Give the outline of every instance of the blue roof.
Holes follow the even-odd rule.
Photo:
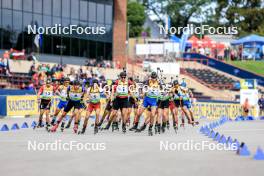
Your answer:
[[[264,37],[256,35],[252,34],[254,35],[250,35],[239,39],[232,42],[230,43],[233,45],[238,45],[248,43],[263,43],[264,45]]]

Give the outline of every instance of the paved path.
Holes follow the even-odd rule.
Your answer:
[[[184,129],[180,129],[176,135],[172,129],[164,134],[149,137],[146,132],[140,134],[129,132],[125,135],[120,132],[108,132],[104,131],[96,135],[92,135],[92,128],[90,128],[85,135],[74,135],[71,130],[67,130],[63,133],[59,132],[52,134],[47,132],[43,129],[31,130],[33,129],[21,129],[16,131],[0,132],[0,157],[1,175],[16,176],[14,175],[41,176],[54,175],[63,176],[82,175],[95,176],[99,175],[116,176],[144,176],[150,175],[153,176],[189,175],[204,176],[232,176],[237,175],[242,176],[255,175],[263,175],[264,172],[263,161],[256,161],[249,157],[241,157],[236,155],[234,151],[211,151],[207,149],[204,151],[187,151],[181,150],[161,151],[160,146],[161,142],[171,144],[172,147],[181,142],[186,143],[191,141],[195,143],[201,143],[206,140],[209,143],[214,143],[211,139],[199,133],[199,127],[194,128],[189,126]],[[254,122],[233,122],[227,123],[215,130],[221,133],[231,136],[247,143],[252,154],[258,145],[264,148],[264,121],[256,121]],[[96,149],[100,149],[105,147],[105,151],[88,151],[84,150],[80,151],[75,150],[71,151],[28,151],[28,142],[34,143],[44,143],[60,141],[65,144],[74,141],[84,144],[86,143],[102,145],[100,147],[92,146]],[[4,124],[12,125],[15,121],[20,125],[25,121],[31,123],[33,119],[6,119],[0,119],[0,127]],[[208,123],[208,121],[204,120],[200,123]]]

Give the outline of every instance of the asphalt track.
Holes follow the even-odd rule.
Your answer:
[[[251,153],[250,157],[244,157],[236,155],[234,151],[225,151],[213,150],[197,151],[193,150],[189,151],[172,151],[160,151],[160,141],[172,143],[186,142],[187,140],[191,140],[195,142],[209,141],[211,143],[217,143],[198,132],[200,127],[194,127],[188,126],[184,129],[179,129],[178,135],[171,129],[164,134],[156,135],[151,137],[147,135],[147,131],[139,134],[133,132],[129,132],[125,135],[120,132],[103,131],[96,135],[93,134],[93,130],[91,126],[85,135],[74,135],[70,129],[64,132],[48,133],[43,129],[21,129],[13,131],[4,132],[0,132],[0,175],[17,176],[15,175],[40,176],[54,175],[63,176],[82,175],[95,176],[99,175],[112,176],[136,176],[147,175],[151,176],[172,175],[221,176],[235,176],[233,175],[246,176],[251,175],[255,176],[264,174],[263,161],[257,161],[252,158],[258,146],[264,148],[264,121],[256,121],[248,122],[229,122],[215,129],[217,131],[228,136],[230,135],[247,144]],[[79,151],[75,150],[71,151],[28,151],[28,141],[44,142],[53,142],[60,139],[63,143],[73,141],[77,141],[83,143],[105,143],[105,151],[89,151],[83,150]],[[6,118],[0,120],[0,127],[4,124],[10,125],[17,122],[20,126],[26,120],[30,125],[33,119],[14,119]],[[201,125],[210,122],[209,120],[201,120]]]

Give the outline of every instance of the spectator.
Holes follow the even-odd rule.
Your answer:
[[[246,97],[244,104],[242,105],[243,113],[243,117],[246,117],[244,118],[248,117],[250,109],[249,99],[247,98]]]
[[[260,113],[259,112],[260,116],[264,116],[264,95],[262,95],[260,99],[259,98],[258,102]]]

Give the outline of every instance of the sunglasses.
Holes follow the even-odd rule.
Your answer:
[[[122,77],[120,78],[125,79],[127,77]]]

